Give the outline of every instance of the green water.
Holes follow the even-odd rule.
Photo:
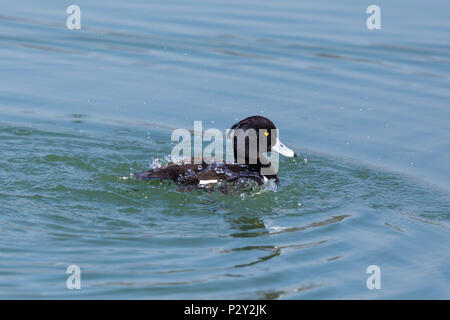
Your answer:
[[[2,213],[0,250],[2,259],[0,270],[3,298],[21,297],[72,298],[251,298],[346,298],[447,297],[448,291],[449,200],[448,195],[407,177],[338,158],[305,152],[296,159],[282,159],[280,165],[280,185],[277,189],[231,194],[197,191],[190,193],[178,192],[172,183],[136,181],[129,173],[148,168],[150,160],[170,154],[170,131],[150,127],[94,124],[78,114],[60,120],[25,126],[27,117],[13,125],[0,125],[0,141],[2,146],[0,208]],[[66,290],[66,267],[73,264],[80,266],[82,274],[82,290]],[[366,268],[375,264],[382,269],[382,290],[368,290]]]
[[[233,0],[99,1],[77,0],[82,15],[81,30],[66,29],[66,5],[51,1],[17,0],[2,7],[0,18],[0,298],[175,299],[337,299],[450,298],[450,129],[450,50],[448,1],[380,1],[382,30],[367,30],[367,3],[355,1]],[[280,185],[228,194],[217,192],[179,192],[173,183],[136,181],[131,173],[148,169],[154,160],[163,162],[173,148],[170,139],[173,128],[192,128],[195,120],[203,121],[203,128],[227,129],[239,120],[257,113],[272,119],[280,131],[280,139],[300,155],[295,159],[280,158]],[[81,270],[81,290],[69,290],[66,285],[68,266],[77,265]],[[379,266],[381,289],[367,289],[368,266]]]

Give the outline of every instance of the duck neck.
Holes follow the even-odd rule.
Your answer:
[[[245,158],[245,164],[251,171],[256,172],[260,174],[268,179],[275,179],[276,183],[278,183],[279,179],[277,174],[277,170],[275,168],[266,156],[265,156],[258,152],[256,161],[252,159],[246,153]],[[238,163],[237,151],[235,149],[235,163]]]

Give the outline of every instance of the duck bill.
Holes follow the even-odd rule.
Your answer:
[[[271,147],[271,150],[275,151],[278,153],[287,157],[297,157],[297,155],[294,151],[287,147],[282,143],[281,143],[279,139],[277,137],[276,142],[276,144],[275,145]]]

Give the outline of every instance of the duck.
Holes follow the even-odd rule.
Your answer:
[[[209,187],[220,184],[224,182],[233,183],[246,184],[251,181],[255,181],[259,185],[264,185],[267,181],[272,180],[278,185],[279,183],[278,168],[274,166],[264,154],[265,153],[274,151],[286,157],[297,157],[296,153],[284,144],[280,142],[277,128],[271,120],[263,116],[258,115],[254,115],[239,121],[232,126],[228,133],[228,138],[232,138],[233,145],[234,163],[222,163],[208,159],[199,159],[193,157],[155,169],[146,170],[146,171],[134,174],[135,178],[139,180],[170,180],[189,189],[208,186]],[[252,132],[255,139],[252,140]]]

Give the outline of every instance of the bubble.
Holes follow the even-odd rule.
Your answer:
[[[219,167],[215,167],[214,170],[217,174],[223,174],[224,172],[223,168]]]
[[[269,179],[265,184],[265,190],[270,191],[277,192],[277,185],[275,179]]]
[[[150,165],[150,168],[154,170],[158,169],[162,167],[162,165],[159,158],[155,158]]]

